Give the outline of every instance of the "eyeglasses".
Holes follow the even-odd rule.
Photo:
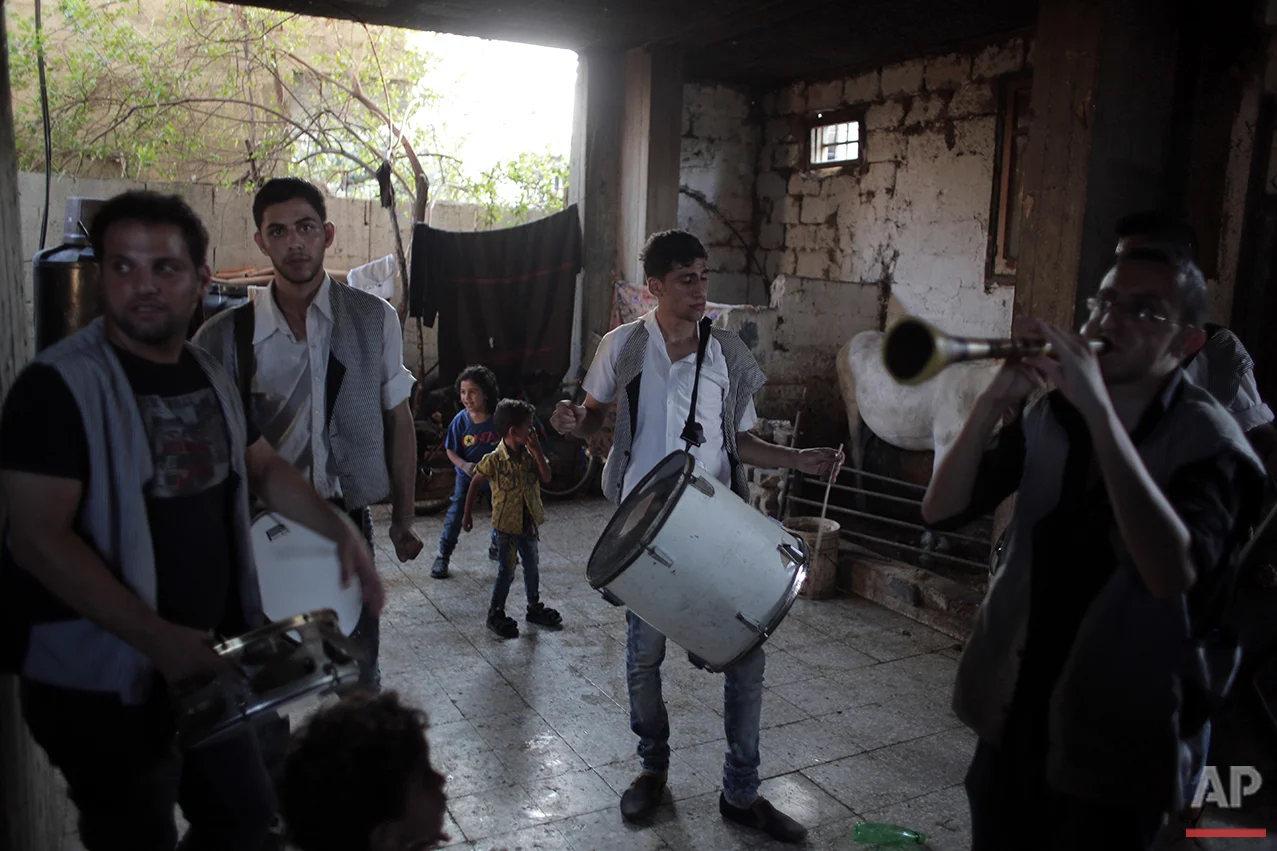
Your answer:
[[[1111,312],[1123,319],[1144,323],[1164,323],[1172,325],[1181,324],[1147,306],[1141,306],[1113,299],[1105,299],[1093,297],[1087,299],[1086,304],[1091,313],[1091,318],[1098,319]]]

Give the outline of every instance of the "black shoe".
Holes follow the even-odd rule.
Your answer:
[[[769,802],[760,796],[747,808],[738,808],[730,804],[720,792],[719,808],[721,815],[726,819],[742,826],[763,832],[780,842],[793,843],[802,842],[807,835],[807,829],[792,818],[780,812]]]
[[[527,607],[526,620],[531,623],[551,628],[560,628],[562,624],[561,614],[554,609],[546,607],[542,602]]]
[[[621,796],[620,807],[623,818],[628,821],[634,822],[643,820],[653,812],[660,802],[666,783],[666,775],[643,771],[632,783]]]
[[[432,567],[430,575],[434,578],[446,578],[449,574],[449,558],[441,555],[436,558]]]
[[[487,620],[488,628],[503,639],[517,638],[519,634],[517,622],[506,615],[503,609],[496,609],[489,612]]]

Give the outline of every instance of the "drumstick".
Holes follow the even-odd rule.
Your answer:
[[[822,511],[818,528],[815,547],[815,552],[812,557],[818,560],[820,551],[821,540],[823,536],[823,531],[832,484],[838,473],[843,453],[843,444],[840,443],[836,462],[832,469],[828,480],[824,498],[822,505]]]

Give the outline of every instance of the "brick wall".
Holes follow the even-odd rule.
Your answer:
[[[685,194],[680,201],[680,223],[708,238],[717,300],[765,301],[763,283],[780,274],[879,287],[882,306],[892,297],[899,308],[936,321],[955,334],[1001,334],[1009,328],[1012,288],[986,287],[985,274],[996,140],[999,78],[1026,70],[1031,46],[1018,36],[980,50],[915,60],[840,79],[800,83],[756,95],[719,86],[688,85],[684,94],[683,185],[703,193],[745,237],[746,246],[718,219]],[[807,115],[848,107],[861,107],[865,113],[864,161],[850,168],[811,170],[801,164]]]

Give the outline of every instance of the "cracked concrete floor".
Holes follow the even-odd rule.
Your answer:
[[[432,755],[448,777],[450,848],[638,851],[788,847],[724,823],[716,810],[723,754],[722,677],[697,670],[673,644],[662,671],[673,746],[668,800],[646,829],[623,824],[618,798],[637,771],[624,679],[624,610],[607,605],[583,578],[588,556],[611,511],[607,502],[551,503],[541,542],[541,598],[563,613],[565,628],[557,633],[520,623],[520,638],[501,642],[483,623],[494,572],[487,558],[487,534],[463,535],[448,580],[429,578],[443,515],[418,519],[417,528],[427,548],[414,563],[399,565],[386,534],[388,516],[379,512],[376,557],[390,594],[382,626],[382,683],[429,713]],[[923,831],[933,851],[958,851],[969,847],[969,814],[962,782],[976,740],[948,709],[958,653],[954,640],[863,599],[851,597],[817,602],[799,601],[767,645],[767,673],[761,738],[763,794],[811,829],[807,848],[860,849],[849,837],[858,820],[898,823]],[[78,851],[73,807],[68,807],[66,851]],[[508,610],[522,613],[523,586],[516,580]],[[1239,840],[1215,848],[1258,849],[1259,842]],[[1174,851],[1197,847],[1181,840]]]

